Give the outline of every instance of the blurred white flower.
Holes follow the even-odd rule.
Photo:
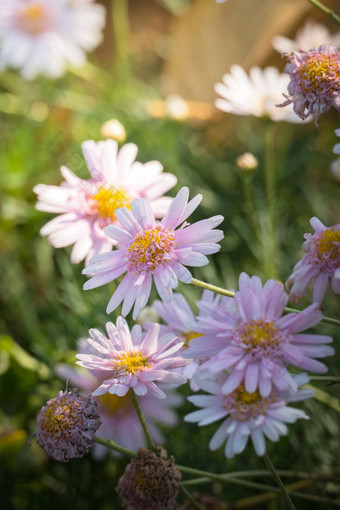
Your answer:
[[[297,123],[302,122],[294,112],[292,106],[288,109],[276,107],[282,102],[283,97],[282,93],[287,93],[289,78],[286,74],[281,73],[274,67],[268,67],[262,70],[258,67],[254,67],[250,69],[249,76],[240,65],[233,65],[230,72],[222,77],[223,83],[217,83],[214,90],[223,98],[218,98],[215,102],[216,107],[225,112],[240,115],[253,115],[257,117],[267,116],[274,121],[283,121]]]
[[[27,79],[32,79],[40,73],[51,78],[59,78],[64,72],[67,64],[77,67],[83,65],[86,59],[85,53],[94,49],[102,40],[102,31],[105,21],[105,10],[103,6],[96,4],[91,0],[0,0],[0,69],[8,68],[20,69],[23,77]]]
[[[332,44],[339,49],[340,47],[340,32],[333,34],[329,32],[328,28],[321,24],[316,23],[312,20],[307,20],[304,26],[299,29],[294,40],[281,36],[274,37],[272,43],[274,49],[281,53],[285,52],[289,53],[293,51],[302,49],[306,51],[314,47],[318,47],[325,44]]]

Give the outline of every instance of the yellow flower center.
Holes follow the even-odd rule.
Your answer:
[[[237,402],[238,403],[242,405],[249,405],[254,404],[263,400],[263,399],[258,391],[254,391],[253,393],[248,393],[243,385],[239,385],[235,392],[235,398]]]
[[[118,188],[108,188],[101,187],[97,193],[91,197],[95,202],[95,209],[97,214],[103,218],[108,219],[115,221],[116,219],[115,213],[116,209],[123,207],[127,207],[130,209],[131,200],[127,193],[123,190]]]
[[[184,341],[184,347],[188,347],[191,340],[199,337],[203,336],[202,334],[197,332],[191,331],[188,332],[181,335]]]
[[[159,224],[158,226],[151,228],[136,236],[134,242],[129,246],[128,253],[130,264],[130,269],[139,272],[150,270],[154,270],[161,264],[167,262],[167,255],[175,246],[175,233]]]
[[[46,12],[44,6],[39,3],[32,3],[28,5],[21,10],[19,18],[20,18],[20,23],[26,31],[32,34],[38,34],[43,31],[46,27]]]
[[[306,59],[306,61],[299,71],[302,79],[309,81],[308,86],[304,86],[302,82],[301,87],[307,92],[311,90],[316,93],[324,86],[330,85],[330,82],[340,78],[340,70],[338,60],[334,55],[329,55],[320,53],[317,55],[313,55]]]
[[[41,413],[40,429],[52,436],[56,436],[59,438],[67,436],[68,431],[76,430],[75,429],[81,426],[81,410],[82,404],[80,401],[72,400],[72,404],[67,397],[63,397],[52,400],[52,402],[48,402],[45,409]]]
[[[117,358],[113,361],[114,367],[120,369],[125,373],[127,372],[132,375],[137,372],[141,372],[151,367],[147,357],[143,355],[140,351],[130,351],[128,352],[117,356]]]
[[[330,228],[324,231],[321,235],[320,239],[316,242],[316,246],[318,257],[322,258],[326,253],[328,258],[334,259],[340,257],[340,230],[335,230],[334,227],[330,227]]]
[[[275,334],[277,331],[272,321],[270,322],[266,322],[262,320],[254,321],[247,324],[242,325],[242,329],[241,336],[243,343],[250,346],[251,348],[262,347],[266,345],[271,344],[277,345],[277,341],[275,338]]]
[[[128,407],[131,402],[131,398],[129,393],[122,397],[108,393],[104,393],[106,394],[96,397],[99,407],[100,405],[108,414],[113,415],[117,413],[121,408]]]

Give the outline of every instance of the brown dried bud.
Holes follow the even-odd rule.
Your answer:
[[[119,480],[117,490],[118,493],[126,510],[175,510],[177,507],[176,500],[180,487],[181,474],[176,465],[173,457],[167,458],[167,451],[163,448],[157,446],[156,452],[142,448],[138,449],[138,458],[132,460],[127,466],[124,473]]]

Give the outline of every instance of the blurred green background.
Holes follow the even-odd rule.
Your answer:
[[[138,144],[138,161],[160,160],[166,170],[179,178],[172,195],[183,185],[189,186],[191,196],[202,192],[204,201],[192,217],[192,221],[218,214],[224,214],[222,251],[211,258],[210,265],[193,271],[196,278],[227,288],[236,288],[239,272],[244,271],[266,278],[273,276],[284,282],[302,253],[303,233],[311,231],[307,220],[315,215],[328,225],[338,223],[340,218],[339,185],[329,171],[338,120],[332,112],[320,119],[320,126],[273,123],[268,119],[227,115],[215,110],[202,85],[201,103],[189,96],[189,114],[181,119],[174,118],[166,103],[168,71],[176,60],[171,50],[176,42],[174,35],[188,18],[195,27],[195,14],[203,2],[138,0],[130,2],[128,32],[124,28],[124,10],[112,27],[109,13],[104,42],[83,69],[70,72],[55,83],[44,78],[27,83],[14,72],[4,71],[0,74],[1,208],[0,252],[1,260],[0,287],[1,312],[0,325],[0,507],[6,509],[120,509],[114,488],[127,460],[109,456],[97,462],[91,456],[65,464],[50,460],[34,442],[29,448],[29,436],[34,432],[36,416],[44,402],[65,386],[53,373],[58,362],[73,363],[77,339],[86,335],[90,327],[103,327],[107,319],[105,309],[110,294],[107,286],[83,293],[82,265],[72,265],[69,259],[70,249],[54,250],[38,231],[53,216],[34,210],[35,198],[32,188],[38,183],[58,184],[62,181],[58,167],[63,164],[85,179],[87,172],[79,144],[88,139],[101,140],[101,125],[112,117],[118,119],[127,131],[126,141]],[[313,485],[306,486],[305,491],[331,498],[339,498],[340,446],[338,431],[340,406],[338,385],[328,386],[318,383],[323,401],[315,400],[302,404],[310,416],[310,421],[291,425],[289,435],[276,444],[267,442],[269,455],[277,468],[309,472],[320,478]],[[166,447],[179,463],[216,472],[264,468],[263,460],[257,457],[250,446],[239,457],[226,461],[222,450],[210,454],[207,444],[217,425],[202,428],[182,423],[182,417],[193,408],[187,403],[179,411],[180,425],[166,433]],[[265,159],[264,138],[269,129],[273,143],[271,160],[275,168],[278,192],[275,204],[279,250],[274,262],[267,255],[272,240],[268,236],[263,169]],[[230,505],[258,494],[237,486],[213,483],[194,488],[200,492],[214,495]],[[259,168],[253,171],[238,169],[235,159],[245,152],[251,152],[259,159]],[[235,507],[285,508],[280,500],[258,501],[251,499]],[[263,55],[249,65],[275,63],[283,70],[283,63],[268,47]],[[338,317],[338,298],[329,292],[324,303],[326,316]],[[179,289],[194,307],[202,292],[197,287],[181,285]],[[321,323],[314,331],[334,335],[335,348],[339,340],[339,329]],[[228,23],[227,8],[206,0],[207,12],[216,17],[216,9],[221,7],[226,28]],[[297,508],[315,509],[333,507],[329,504],[296,500]],[[328,362],[330,375],[339,375],[340,349]],[[188,62],[198,76],[205,73],[201,61]],[[256,213],[261,219],[261,234],[255,234],[252,222]],[[229,70],[227,64],[224,69],[214,68],[214,80]],[[300,10],[291,26],[292,32],[303,19]],[[253,30],[254,41],[260,41],[261,31]],[[185,396],[192,393],[185,386],[180,390]],[[253,205],[246,198],[247,190],[252,195]],[[286,479],[287,483],[296,481],[294,477]],[[259,481],[271,484],[270,478]]]

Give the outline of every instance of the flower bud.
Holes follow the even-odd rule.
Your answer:
[[[251,153],[244,153],[244,154],[240,156],[236,159],[236,163],[239,169],[242,170],[250,171],[255,170],[258,166],[258,161],[256,157]]]
[[[126,132],[124,126],[116,119],[111,119],[104,123],[101,128],[101,134],[103,138],[110,138],[115,140],[118,142],[124,142],[126,138]]]

